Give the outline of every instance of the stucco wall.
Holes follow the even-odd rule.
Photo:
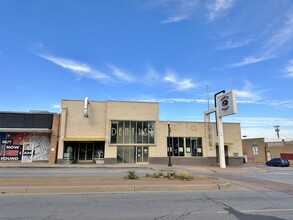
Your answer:
[[[59,132],[59,140],[58,155],[58,159],[62,159],[63,157],[64,139],[77,138],[94,138],[99,139],[97,138],[105,139],[106,135],[106,102],[100,102],[90,101],[88,107],[88,113],[89,117],[84,117],[83,113],[84,111],[84,100],[62,100],[61,105],[60,127]]]
[[[243,153],[246,154],[247,154],[247,163],[264,163],[266,162],[266,158],[265,147],[264,138],[255,138],[253,139],[244,139],[242,140],[243,148]],[[258,154],[257,156],[253,154],[252,146],[254,142],[255,143],[256,143],[258,147]]]
[[[216,128],[215,123],[211,122],[209,123],[210,129],[210,139],[208,136],[208,123],[198,122],[170,122],[171,130],[170,137],[201,137],[202,141],[203,157],[216,157],[216,146],[218,143],[218,138],[216,132]],[[224,129],[224,142],[227,147],[228,145],[228,153],[229,157],[234,157],[234,153],[238,153],[238,157],[243,157],[243,152],[242,147],[241,136],[240,123],[224,123],[223,127]],[[162,120],[159,124],[158,144],[157,149],[152,149],[152,151],[156,151],[152,154],[156,157],[166,157],[167,147],[167,134],[168,136],[167,122],[162,122]]]
[[[62,110],[60,120],[60,129],[59,133],[60,137],[58,155],[59,160],[63,158],[63,146],[64,140],[72,138],[80,138],[84,139],[99,138],[104,139],[105,143],[105,161],[116,162],[117,154],[117,146],[149,146],[149,158],[157,158],[156,161],[167,157],[167,145],[168,127],[166,121],[159,121],[159,104],[147,102],[125,102],[115,101],[99,102],[91,101],[88,107],[90,116],[86,119],[83,115],[84,101],[62,100]],[[111,144],[111,120],[124,121],[155,121],[155,144]],[[211,158],[211,161],[215,161],[216,155],[216,147],[218,140],[216,132],[216,127],[214,122],[209,123],[197,122],[180,122],[170,121],[171,131],[171,137],[198,137],[202,138],[202,152],[204,158]],[[239,158],[243,156],[242,147],[240,127],[240,123],[224,123],[224,139],[225,143],[228,147],[229,157],[233,157],[236,152]],[[192,163],[197,163],[197,161],[193,161],[188,159]]]
[[[270,152],[271,154],[271,158],[276,158],[281,157],[281,153],[284,153],[293,154],[293,144],[284,142],[283,145],[279,146],[271,146],[266,148],[266,150]],[[290,163],[293,164],[293,160],[290,160]]]

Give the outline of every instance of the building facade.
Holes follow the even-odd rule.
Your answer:
[[[279,139],[257,138],[253,138],[251,139],[243,139],[242,141],[244,158],[246,163],[259,163],[264,164],[268,161],[273,158],[278,158],[280,157],[288,159],[292,164],[293,162],[293,139],[283,139],[277,138]],[[253,146],[254,146],[256,145],[258,149],[257,154],[253,150]]]
[[[0,139],[1,143],[0,154],[0,162],[45,162],[54,163],[56,162],[57,142],[59,123],[59,115],[57,114],[46,112],[0,112]]]
[[[159,104],[150,102],[91,101],[73,100],[62,100],[59,133],[58,152],[57,163],[92,163],[94,162],[102,164],[131,163],[168,164],[168,151],[167,145],[170,144],[170,154],[174,165],[188,164],[191,165],[208,165],[215,166],[219,162],[217,142],[218,142],[215,123],[191,122],[170,122],[171,131],[169,140],[168,135],[168,123],[165,121],[159,121]],[[243,156],[240,127],[240,123],[224,123],[225,149],[226,162],[228,166],[243,165]]]

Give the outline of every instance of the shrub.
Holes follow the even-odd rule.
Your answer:
[[[184,173],[179,173],[181,174],[177,175],[178,178],[183,180],[188,181],[192,180],[194,177],[190,174],[186,172],[182,172]]]
[[[135,172],[136,171],[128,171],[128,175],[126,177],[127,179],[131,179],[135,180],[139,179],[139,178]]]
[[[172,171],[173,172],[167,172],[167,173],[166,177],[171,180],[171,179],[175,179],[176,177],[176,173]]]
[[[157,173],[154,173],[153,176],[155,178],[163,177],[163,173],[161,172]]]
[[[146,178],[150,178],[152,176],[148,173],[146,173],[145,176]]]

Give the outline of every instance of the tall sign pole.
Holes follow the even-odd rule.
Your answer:
[[[219,155],[220,163],[220,167],[222,168],[226,168],[225,156],[224,143],[224,135],[223,128],[222,117],[233,114],[237,114],[236,98],[236,94],[234,90],[227,92],[224,91],[224,90],[220,92],[215,94],[215,108],[207,111],[205,113],[205,122],[209,121],[208,116],[208,115],[212,113],[216,113],[216,122],[218,138]]]
[[[216,107],[216,118],[218,137],[219,156],[220,167],[222,168],[226,168],[225,154],[224,145],[224,137],[223,128],[222,117],[219,117],[219,113]]]

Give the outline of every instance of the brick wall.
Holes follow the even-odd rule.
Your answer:
[[[52,127],[52,131],[50,145],[49,161],[47,161],[51,164],[57,163],[56,162],[57,155],[58,135],[58,131],[60,118],[59,114],[54,114]]]

